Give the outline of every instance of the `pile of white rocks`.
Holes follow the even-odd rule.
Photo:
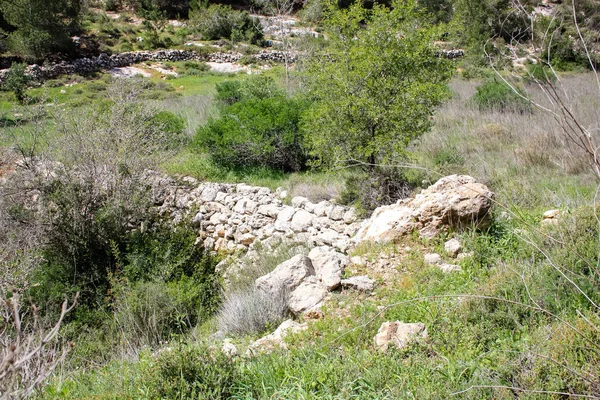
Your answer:
[[[208,250],[226,253],[246,250],[256,241],[263,241],[271,237],[294,238],[309,247],[327,245],[345,253],[350,245],[350,239],[360,227],[354,209],[324,201],[315,204],[303,197],[296,197],[291,200],[291,205],[284,204],[280,192],[274,192],[265,187],[259,187],[242,184],[200,183],[191,178],[186,178],[186,184],[181,185],[171,178],[158,173],[149,173],[148,180],[154,190],[155,207],[152,211],[169,218],[176,224],[189,217],[192,224],[198,231],[199,239]]]

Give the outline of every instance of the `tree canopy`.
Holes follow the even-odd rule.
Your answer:
[[[358,161],[372,164],[400,159],[409,142],[428,130],[431,124],[430,118],[436,108],[448,94],[447,84],[452,73],[448,61],[438,56],[434,41],[436,37],[435,29],[425,24],[417,3],[413,1],[398,1],[390,8],[375,4],[370,11],[357,4],[346,10],[330,11],[327,21],[330,43],[326,49],[315,52],[307,63],[305,74],[309,97],[315,102],[303,120],[312,154],[322,166],[344,165]]]
[[[7,47],[13,54],[32,60],[40,59],[53,52],[68,52],[72,46],[71,35],[77,30],[80,16],[83,5],[83,0],[0,0],[0,19],[5,21],[4,33]]]

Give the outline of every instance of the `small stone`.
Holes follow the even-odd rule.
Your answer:
[[[458,239],[454,238],[448,241],[444,244],[444,248],[447,254],[448,254],[453,257],[455,257],[461,252],[462,248],[462,247]]]
[[[248,246],[254,242],[255,238],[255,236],[249,233],[246,233],[241,236],[238,241],[239,241],[239,243],[245,246]]]
[[[429,253],[424,255],[423,258],[425,260],[425,264],[432,265],[440,265],[442,262],[442,256],[436,253]]]
[[[194,217],[192,220],[192,226],[195,227],[200,227],[202,220],[203,222],[204,217],[202,213],[198,212]]]
[[[297,232],[303,232],[307,230],[313,223],[314,215],[305,210],[301,209],[294,213],[290,226],[293,230]]]
[[[335,221],[339,221],[343,219],[346,212],[345,208],[341,206],[334,206],[330,211],[327,216],[332,220]]]
[[[289,230],[291,226],[290,223],[294,214],[297,211],[293,207],[285,206],[279,213],[276,220],[274,225],[276,230],[283,232]]]
[[[445,273],[457,272],[462,270],[461,267],[453,264],[442,264],[441,266],[440,264],[440,269]]]
[[[375,287],[375,280],[371,279],[366,276],[355,276],[341,281],[341,286],[346,289],[351,289],[369,293],[373,291]]]
[[[403,349],[416,340],[427,338],[428,334],[425,325],[422,323],[405,323],[398,321],[393,322],[384,322],[379,329],[377,334],[374,338],[376,348],[386,353],[390,345],[397,347],[399,349]]]
[[[543,218],[546,219],[552,219],[556,218],[560,216],[561,211],[557,209],[553,209],[545,212],[544,211]]]
[[[367,260],[365,257],[357,256],[353,256],[350,260],[353,265],[360,266],[364,266],[367,264]]]
[[[231,344],[230,339],[225,339],[221,348],[221,350],[227,357],[231,358],[237,355],[237,350],[236,346],[232,343]]]
[[[306,198],[301,196],[296,196],[298,197],[294,197],[291,202],[292,206],[296,208],[303,208],[304,204],[311,202]]]
[[[350,209],[346,211],[343,217],[343,221],[347,224],[349,224],[354,223],[357,219],[356,212],[354,208],[350,208]]]

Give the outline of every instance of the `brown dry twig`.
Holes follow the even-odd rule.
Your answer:
[[[68,300],[64,300],[58,319],[47,331],[39,315],[39,310],[33,303],[27,311],[23,309],[19,295],[13,294],[10,298],[1,292],[0,303],[0,313],[3,319],[0,340],[0,399],[19,399],[29,397],[51,373],[63,362],[73,346],[73,343],[65,344],[58,343],[57,338],[60,329],[66,315],[76,307],[79,293],[76,294],[70,304]]]

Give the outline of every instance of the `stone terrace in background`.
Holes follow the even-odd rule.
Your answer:
[[[71,62],[65,62],[43,65],[34,64],[27,67],[26,75],[39,82],[68,74],[80,74],[84,75],[103,70],[109,70],[115,68],[125,67],[148,61],[188,61],[192,60],[206,62],[231,63],[239,61],[243,55],[235,52],[230,53],[220,52],[202,54],[189,50],[159,50],[151,52],[149,51],[127,52],[113,55],[101,54],[97,57],[77,59]],[[296,53],[290,53],[274,50],[263,50],[253,56],[256,61],[263,62],[283,62],[287,61],[292,63],[296,61],[298,57]],[[0,84],[6,76],[8,69],[2,69],[0,73]]]

